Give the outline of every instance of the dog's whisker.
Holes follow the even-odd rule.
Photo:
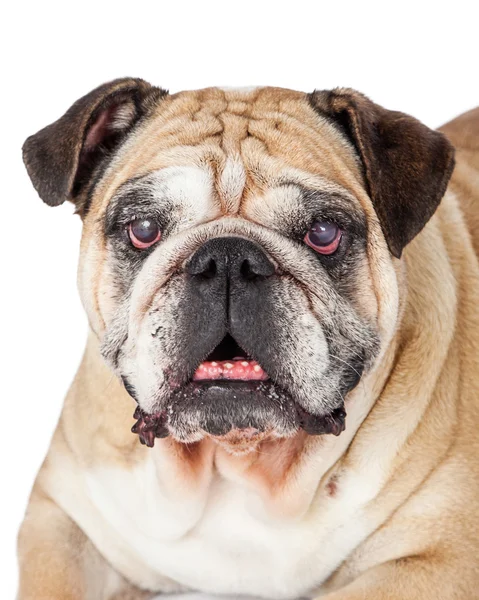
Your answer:
[[[366,394],[366,389],[362,376],[362,374],[358,372],[356,368],[355,368],[350,364],[346,361],[330,353],[329,356],[334,359],[344,364],[355,373],[357,374],[359,379],[358,383],[362,384],[363,390]]]

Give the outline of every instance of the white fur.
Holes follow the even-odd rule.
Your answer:
[[[121,540],[128,540],[129,549],[151,572],[149,580],[166,576],[189,588],[214,593],[236,593],[288,598],[306,594],[334,570],[366,535],[367,530],[358,513],[357,492],[363,488],[356,481],[336,499],[321,497],[322,507],[317,502],[313,512],[321,511],[322,515],[313,520],[304,517],[300,522],[272,518],[263,510],[256,493],[218,478],[214,483],[205,507],[200,498],[169,501],[155,481],[153,459],[129,473],[123,470],[102,469],[88,475],[87,484],[90,497],[97,510],[112,526],[114,535],[110,542],[113,550]],[[95,543],[102,530],[87,531]],[[107,558],[111,559],[111,549]]]
[[[217,89],[219,89],[228,93],[233,93],[235,92],[245,94],[250,94],[259,89],[259,86],[241,86],[237,87],[233,86],[222,86]]]
[[[191,166],[178,167],[174,166],[162,169],[154,173],[155,181],[155,191],[160,205],[164,204],[166,196],[172,209],[177,208],[176,214],[182,216],[177,225],[177,229],[182,229],[208,220],[216,216],[215,204],[212,199],[213,195],[213,178],[211,173],[208,169]]]
[[[135,118],[136,114],[135,107],[133,103],[125,103],[117,108],[115,112],[112,120],[109,124],[109,129],[116,131],[120,131],[125,129],[130,126]]]
[[[318,483],[345,450],[370,408],[366,398],[358,396],[348,410],[348,429],[338,438],[329,436],[321,440],[322,447],[313,464],[307,464],[295,491],[304,503],[292,517],[280,516],[240,477],[220,467],[211,480],[209,475],[202,477],[195,487],[186,489],[162,452],[161,442],[148,452],[144,462],[131,469],[109,466],[84,471],[64,457],[57,457],[51,467],[48,486],[55,500],[79,525],[116,570],[141,587],[169,592],[187,588],[215,594],[242,594],[281,598],[294,598],[312,593],[378,525],[367,517],[363,509],[381,488],[384,473],[377,461],[371,461],[366,476],[351,472],[342,472],[335,497],[331,498]]]

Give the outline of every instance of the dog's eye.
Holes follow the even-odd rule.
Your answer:
[[[304,239],[305,243],[319,253],[325,255],[331,255],[337,250],[341,241],[342,231],[337,224],[325,221],[316,221],[312,226],[307,233]]]
[[[157,242],[158,242],[161,237],[161,232],[157,223],[151,219],[146,218],[142,219],[136,219],[129,223],[128,228],[129,237],[134,246],[139,249],[147,249]]]

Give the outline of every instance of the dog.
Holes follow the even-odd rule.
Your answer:
[[[72,200],[83,222],[78,283],[90,330],[85,354],[67,398],[47,456],[35,482],[19,538],[19,600],[136,600],[186,590],[276,598],[319,597],[329,600],[470,600],[477,596],[479,537],[479,361],[479,108],[434,131],[412,117],[380,107],[359,92],[344,88],[306,93],[276,88],[190,90],[172,95],[140,79],[125,78],[102,85],[76,102],[60,119],[26,140],[23,150],[25,165],[39,196],[52,207]]]

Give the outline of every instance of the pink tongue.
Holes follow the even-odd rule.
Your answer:
[[[251,381],[268,379],[268,375],[256,361],[241,359],[236,359],[229,361],[206,361],[200,364],[193,376],[193,380],[197,381],[206,380],[215,380],[219,379],[236,380],[242,380]]]

